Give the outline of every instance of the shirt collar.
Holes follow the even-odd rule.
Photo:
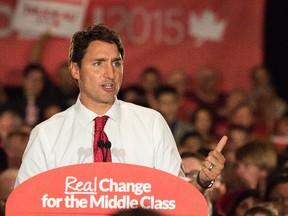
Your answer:
[[[116,99],[113,104],[111,108],[107,111],[105,115],[109,116],[110,119],[114,121],[119,122],[121,117],[120,107],[120,103],[118,99],[116,97]]]
[[[76,116],[77,115],[80,122],[83,126],[88,126],[98,115],[87,108],[81,103],[80,98],[81,97],[78,97],[75,105]],[[104,115],[108,115],[111,120],[118,122],[120,121],[120,104],[118,98],[117,100],[117,97],[112,106]]]

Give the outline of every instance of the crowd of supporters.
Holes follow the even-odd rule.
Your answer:
[[[191,75],[180,69],[171,71],[165,79],[158,68],[151,66],[144,68],[138,82],[122,88],[118,95],[119,99],[154,109],[160,112],[167,122],[173,134],[183,161],[190,157],[200,161],[210,150],[214,149],[219,139],[224,135],[228,135],[228,142],[223,151],[226,161],[224,171],[218,180],[206,195],[210,208],[210,215],[244,215],[247,210],[252,208],[276,210],[279,215],[288,215],[288,209],[288,114],[287,103],[278,96],[271,81],[268,69],[263,66],[256,66],[250,70],[252,87],[249,92],[236,87],[228,92],[221,91],[221,79],[216,68],[210,65],[206,65]],[[16,173],[20,166],[22,156],[29,138],[29,134],[34,126],[39,123],[74,104],[78,96],[78,88],[76,83],[71,77],[66,63],[61,64],[57,73],[57,83],[52,82],[49,78],[45,69],[41,64],[31,62],[23,70],[23,85],[18,88],[7,88],[3,85],[0,91],[0,181],[6,181],[0,184],[0,200],[2,205],[13,188]],[[186,165],[185,170],[188,175],[197,169]]]

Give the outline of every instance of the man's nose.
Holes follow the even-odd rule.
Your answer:
[[[113,79],[115,74],[115,71],[113,70],[115,70],[112,64],[107,64],[106,68],[105,69],[105,77],[111,79]]]

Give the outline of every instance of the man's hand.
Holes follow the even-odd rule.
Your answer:
[[[214,180],[220,175],[222,170],[223,170],[224,166],[225,159],[221,152],[225,145],[227,141],[227,136],[223,136],[219,142],[214,150],[210,152],[207,158],[203,161],[201,171],[200,169],[199,177],[199,181],[204,185],[208,184],[209,182]]]

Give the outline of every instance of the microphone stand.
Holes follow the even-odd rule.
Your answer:
[[[99,148],[101,148],[103,160],[103,162],[107,162],[108,151],[111,147],[111,143],[110,141],[106,141],[105,144],[103,140],[99,140],[97,145],[98,145]],[[105,150],[105,155],[104,152],[104,147],[106,151]]]
[[[106,141],[104,147],[106,148],[105,157],[105,161],[103,162],[107,162],[108,151],[111,147],[111,142],[110,141]]]
[[[98,144],[99,149],[100,147],[102,152],[102,157],[103,159],[102,159],[104,163],[104,148],[105,145],[103,140],[99,140],[97,146]]]

